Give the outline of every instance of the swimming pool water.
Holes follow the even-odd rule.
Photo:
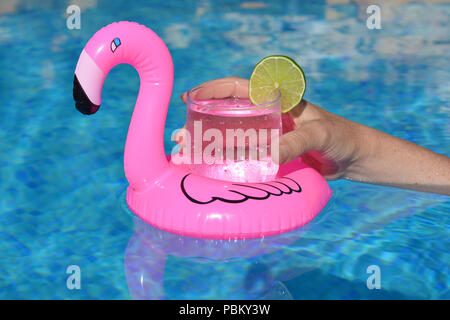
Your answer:
[[[88,118],[75,110],[72,98],[73,74],[78,57],[85,43],[99,28],[114,21],[133,20],[150,27],[163,38],[172,53],[175,69],[175,83],[165,131],[167,152],[171,152],[170,134],[184,124],[186,107],[178,97],[182,92],[207,80],[229,76],[249,77],[253,66],[264,56],[281,53],[294,58],[304,69],[308,84],[305,98],[332,112],[419,144],[440,153],[450,155],[449,16],[449,3],[385,2],[382,6],[382,30],[368,30],[365,23],[367,5],[348,1],[280,2],[258,1],[258,5],[233,1],[211,1],[185,2],[170,0],[145,2],[81,0],[81,30],[67,30],[65,11],[70,2],[42,1],[11,1],[0,4],[0,200],[0,299],[117,299],[140,298],[192,299],[203,298],[306,299],[449,299],[450,199],[444,196],[342,181],[329,182],[334,196],[321,214],[306,227],[277,237],[241,242],[203,241],[171,235],[142,224],[125,210],[124,193],[127,184],[123,171],[123,149],[128,126],[139,85],[138,75],[131,66],[117,66],[106,79],[100,112]],[[68,290],[66,268],[77,264],[81,270],[81,290]],[[366,285],[369,265],[378,265],[381,271],[381,290],[369,290]]]

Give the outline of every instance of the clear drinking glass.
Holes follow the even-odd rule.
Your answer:
[[[187,99],[186,139],[183,153],[189,161],[188,166],[191,171],[204,176],[217,179],[240,182],[261,182],[271,180],[275,177],[278,171],[278,165],[272,159],[272,155],[278,151],[278,138],[281,132],[281,94],[277,92],[274,100],[260,105],[253,105],[248,98],[248,82],[236,80],[225,81],[221,80],[217,83],[200,86],[192,89],[188,92]]]

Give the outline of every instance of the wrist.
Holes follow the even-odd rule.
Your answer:
[[[345,171],[343,177],[345,179],[354,181],[365,182],[370,180],[369,174],[370,162],[373,161],[376,156],[376,150],[379,150],[378,146],[379,142],[377,135],[378,131],[369,127],[355,123],[354,123],[353,134],[355,143],[353,147],[354,148],[352,156],[348,166]]]

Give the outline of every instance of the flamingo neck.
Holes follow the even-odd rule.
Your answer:
[[[104,74],[106,76],[115,65],[124,63],[132,65],[140,75],[140,89],[129,128],[125,147],[124,164],[125,174],[132,188],[137,191],[142,191],[155,182],[169,166],[164,150],[164,126],[172,90],[173,80],[173,64],[171,56],[163,41],[151,30],[136,23],[123,21],[111,24],[98,31],[86,45],[85,50]],[[118,42],[111,48],[113,40]],[[102,81],[95,82],[102,86]]]
[[[133,113],[128,132],[125,147],[124,164],[125,174],[132,188],[138,191],[142,191],[157,180],[160,175],[169,167],[164,148],[164,129],[167,111],[170,99],[171,91],[171,85],[148,82],[141,77],[141,84],[136,104]]]

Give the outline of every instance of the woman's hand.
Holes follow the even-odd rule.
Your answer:
[[[303,99],[300,104],[289,112],[282,115],[283,127],[283,134],[280,138],[279,147],[279,163],[283,164],[299,157],[329,180],[342,178],[368,183],[386,185],[422,191],[446,194],[450,195],[450,158],[433,152],[417,145],[355,122],[351,121],[329,112]],[[205,93],[210,98],[223,98],[235,95],[242,96],[248,93],[248,80],[232,77],[207,82],[214,85],[212,89]],[[181,97],[186,104],[186,92]]]
[[[336,179],[342,177],[348,167],[358,157],[357,147],[354,143],[354,134],[351,122],[330,113],[304,100],[297,106],[282,117],[284,134],[280,139],[280,163],[283,164],[301,156],[303,161],[307,163],[328,179]],[[230,77],[207,82],[209,90],[200,92],[203,99],[222,98],[233,96],[248,97],[248,80],[235,77]],[[187,92],[180,97],[187,104]],[[183,135],[181,130],[177,135],[178,139]]]
[[[364,141],[366,137],[361,134],[359,125],[329,112],[303,99],[294,109],[287,113],[282,115],[284,133],[280,138],[279,152],[280,164],[286,163],[300,156],[302,160],[322,174],[326,179],[333,180],[346,177],[352,167],[363,161],[366,156],[370,153],[371,145],[366,141]]]
[[[450,158],[436,153],[413,143],[338,116],[308,102],[303,100],[299,105],[283,116],[283,124],[291,124],[293,130],[283,135],[280,139],[280,163],[285,163],[299,156],[307,163],[318,171],[327,179],[332,180],[341,178],[361,182],[450,195]]]

